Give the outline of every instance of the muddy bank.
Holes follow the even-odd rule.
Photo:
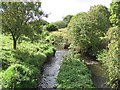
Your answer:
[[[53,58],[48,61],[50,62],[45,63],[44,67],[43,68],[43,72],[42,79],[40,80],[38,88],[40,89],[41,88],[55,88],[53,87],[57,84],[56,79],[59,72],[60,67],[62,62],[62,58],[67,52],[67,50],[58,50],[57,52],[56,50],[55,57],[53,57]]]

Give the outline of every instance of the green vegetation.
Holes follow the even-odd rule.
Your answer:
[[[107,32],[104,38],[105,38],[108,43],[107,46],[107,48],[103,50],[98,54],[98,58],[97,58],[102,64],[105,67],[106,71],[106,75],[108,78],[108,82],[106,83],[112,87],[112,88],[116,88],[116,89],[120,88],[120,56],[119,58],[120,54],[120,49],[119,51],[120,47],[119,48],[120,44],[120,27],[119,22],[120,24],[119,20],[120,22],[120,1],[117,1],[113,0],[111,4],[110,5],[110,11],[111,15],[110,17],[111,25],[114,27],[110,27]]]
[[[57,88],[61,88],[68,89],[70,88],[75,89],[80,88],[78,89],[83,88],[93,88],[93,84],[91,79],[91,75],[90,72],[87,67],[81,60],[79,56],[80,55],[72,51],[70,51],[68,55],[64,56],[62,66],[61,64],[60,72],[59,72],[57,80],[58,82]]]
[[[73,37],[73,44],[75,49],[75,46],[77,50],[83,53],[85,52],[89,52],[87,53],[93,56],[95,56],[100,49],[101,49],[100,45],[101,41],[100,37],[103,37],[105,33],[109,27],[110,26],[109,15],[108,9],[104,6],[100,5],[96,5],[98,6],[91,7],[89,11],[86,14],[85,12],[81,13],[78,14],[73,17],[68,25],[68,28],[67,28],[70,32],[70,33]]]
[[[3,8],[2,15],[2,20],[3,24],[2,22],[3,31],[2,29],[3,32],[11,35],[13,42],[13,48],[16,49],[18,39],[23,35],[34,35],[34,32],[32,28],[29,24],[30,20],[36,20],[40,19],[42,15],[44,15],[43,11],[39,10],[41,6],[41,2],[35,2],[37,3],[31,2],[26,2],[28,3],[24,2],[2,2],[2,10]]]
[[[51,23],[47,25],[46,24],[45,29],[50,32],[53,31],[57,31],[58,29],[56,25]]]
[[[120,44],[119,41],[120,43],[120,28],[116,27],[113,27],[109,29],[107,33],[106,38],[109,40],[108,49],[103,50],[99,55],[98,53],[98,59],[102,64],[105,68],[106,70],[106,76],[108,76],[108,84],[113,88],[119,88],[120,73],[119,72],[120,66],[119,55],[120,57],[120,52],[119,48]]]
[[[58,21],[54,22],[52,23],[57,26],[58,29],[66,28],[68,25],[70,21],[73,16],[74,15],[68,15],[64,17],[63,20]]]
[[[66,26],[66,21],[65,23],[62,19],[61,21],[57,21],[52,23],[55,24],[58,28],[59,29],[67,27]]]
[[[67,28],[61,28],[63,29],[58,29],[60,30],[52,32],[49,34],[51,34],[53,38],[52,43],[53,41],[54,46],[59,47],[57,46],[61,46],[61,48],[64,48],[66,44],[67,45],[69,46],[70,42],[70,36],[67,30],[65,29]]]
[[[120,1],[118,1],[112,0],[112,3],[110,5],[110,10],[111,14],[110,19],[112,26],[117,26],[115,25],[120,26]]]
[[[38,81],[41,76],[41,69],[45,61],[54,56],[56,50],[53,46],[61,47],[65,49],[70,49],[68,55],[64,56],[63,60],[57,80],[58,82],[57,88],[94,88],[93,84],[91,80],[91,74],[86,65],[82,61],[80,55],[86,56],[93,57],[101,63],[103,67],[106,71],[106,77],[108,77],[107,85],[108,85],[112,88],[119,89],[120,87],[120,49],[119,51],[120,45],[120,1],[111,0],[110,9],[106,8],[105,6],[101,5],[92,6],[88,12],[82,12],[75,15],[68,15],[63,18],[63,20],[49,23],[41,18],[49,16],[41,10],[41,2],[2,2],[1,12],[2,18],[0,17],[2,24],[2,33],[0,36],[0,41],[2,42],[0,48],[2,52],[0,54],[1,55],[0,59],[0,63],[2,63],[2,70],[0,71],[0,75],[2,78],[2,83],[0,87],[11,89],[16,88],[36,88],[38,85]]]
[[[66,28],[67,27],[70,21],[73,16],[74,15],[68,15],[64,17],[63,20],[66,24]]]
[[[1,74],[2,76],[2,84],[3,88],[32,88],[36,86],[38,84],[36,83],[38,75],[40,74],[38,69],[34,67],[30,66],[32,67],[29,66],[28,68],[26,65],[18,64],[12,64],[10,67]]]
[[[70,46],[72,49],[77,50],[80,54],[87,55],[97,58],[98,62],[99,60],[106,70],[106,75],[108,78],[107,85],[111,86],[112,88],[116,88],[116,89],[120,88],[119,86],[120,80],[120,76],[119,72],[120,68],[119,51],[120,35],[120,31],[119,20],[120,20],[119,16],[120,12],[119,13],[120,2],[113,2],[111,3],[110,12],[108,10],[105,6],[99,5],[91,7],[89,11],[87,12],[79,13],[72,18],[67,28],[71,35],[73,39],[73,40]],[[110,27],[113,26],[115,27]],[[111,16],[110,14],[111,12]],[[111,22],[111,26],[110,24]]]
[[[38,78],[40,78],[41,74],[40,67],[41,69],[45,61],[46,60],[54,55],[55,51],[54,47],[52,46],[48,43],[44,44],[45,43],[34,43],[28,42],[23,40],[23,42],[19,44],[18,45],[18,49],[16,50],[12,49],[11,45],[12,43],[12,39],[11,41],[10,36],[0,35],[0,37],[2,41],[2,45],[0,47],[2,50],[0,59],[2,64],[2,70],[0,74],[2,78],[2,87],[5,88],[37,88]]]

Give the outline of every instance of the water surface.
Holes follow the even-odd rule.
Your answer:
[[[59,72],[60,67],[62,62],[62,58],[67,52],[67,50],[58,50],[57,52],[56,50],[55,57],[53,57],[53,58],[48,61],[50,62],[45,63],[44,67],[43,68],[43,72],[42,79],[41,79],[39,84],[39,88],[52,88],[57,84],[56,79]]]

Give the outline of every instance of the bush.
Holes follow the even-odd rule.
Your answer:
[[[57,31],[51,32],[51,34],[53,38],[53,44],[58,47],[62,46],[60,47],[63,48],[64,48],[64,45],[70,45],[71,38],[67,30],[66,29],[65,27],[64,29],[60,29]]]
[[[51,31],[57,31],[58,29],[56,25],[51,23],[51,24],[46,25],[46,30]]]
[[[38,68],[39,68],[40,66],[41,68],[44,63],[46,59],[47,58],[45,54],[39,52],[35,54],[30,56],[29,58],[28,56],[24,62],[34,66]]]
[[[15,52],[11,49],[6,48],[2,48],[2,52],[0,53],[1,55],[0,59],[0,63],[2,63],[2,69],[5,70],[13,63],[15,62],[15,59],[13,57],[14,53],[12,52]]]
[[[59,29],[67,27],[67,23],[64,21],[59,21],[52,23],[55,24],[58,28]]]
[[[0,59],[0,63],[2,63],[2,69],[3,69],[0,73],[0,74],[2,77],[3,78],[2,83],[3,88],[36,88],[38,83],[37,81],[39,77],[40,79],[41,73],[40,68],[42,67],[45,61],[46,59],[47,61],[47,57],[50,57],[54,55],[55,53],[55,48],[47,42],[46,44],[42,42],[37,43],[37,42],[32,43],[30,42],[23,41],[22,43],[18,44],[18,46],[17,50],[13,50],[12,47],[10,47],[12,41],[8,36],[4,36],[4,34],[2,38],[0,35],[0,38],[4,41],[0,47],[2,50]],[[6,39],[7,41],[4,40]]]
[[[108,84],[113,88],[120,88],[119,84],[120,80],[120,75],[119,71],[120,67],[120,59],[119,61],[120,52],[119,47],[120,49],[119,45],[120,47],[120,28],[118,27],[113,27],[109,29],[106,36],[109,41],[108,48],[108,50],[102,50],[104,51],[99,54],[98,55],[98,59],[103,65],[104,67],[105,65],[106,71],[106,76],[108,76],[108,81],[107,85]]]
[[[13,64],[15,65],[11,65],[7,70],[2,73],[2,84],[3,88],[33,88],[37,87],[37,82],[36,81],[39,74],[39,70],[36,68],[32,67],[28,67],[24,65],[18,64]]]
[[[73,89],[80,88],[92,88],[93,86],[93,84],[91,78],[90,79],[91,75],[90,72],[85,64],[82,63],[79,58],[79,54],[78,56],[75,52],[69,52],[69,54],[65,56],[64,55],[63,61],[61,66],[60,71],[58,75],[57,80],[58,83],[57,88],[67,88],[65,89],[70,88],[75,88]]]

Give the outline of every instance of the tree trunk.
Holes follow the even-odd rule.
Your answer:
[[[19,35],[17,36],[16,37],[14,33],[10,33],[12,34],[13,42],[13,49],[15,49],[16,51],[17,47],[17,41],[19,37]]]
[[[16,49],[17,43],[17,39],[13,36],[13,49],[17,50]]]

